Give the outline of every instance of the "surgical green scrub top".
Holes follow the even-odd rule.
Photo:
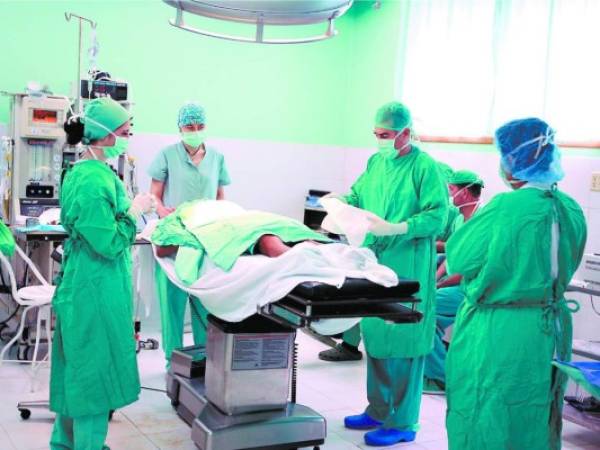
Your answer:
[[[217,195],[217,188],[230,184],[230,179],[223,155],[211,147],[206,147],[206,154],[198,166],[194,165],[182,142],[178,142],[161,150],[148,169],[147,173],[151,178],[165,183],[165,190],[163,200],[164,206],[176,207],[187,201],[202,199],[215,199]],[[176,182],[169,182],[170,178],[174,178]]]
[[[414,324],[392,324],[378,318],[366,318],[361,321],[361,328],[367,352],[372,358],[412,358],[426,355],[432,350],[435,327],[435,238],[441,231],[447,216],[448,200],[448,191],[436,162],[427,154],[414,146],[409,154],[395,159],[389,159],[378,153],[369,158],[366,170],[351,188],[351,193],[345,197],[349,204],[374,213],[392,223],[408,222],[408,232],[404,235],[377,237],[369,233],[363,245],[371,249],[376,255],[380,264],[390,267],[398,276],[416,280],[420,283],[420,290],[417,296],[421,301],[415,306],[424,316],[421,322]]]

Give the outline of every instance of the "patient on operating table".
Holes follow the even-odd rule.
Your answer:
[[[277,257],[291,249],[291,246],[285,244],[278,236],[272,235],[262,235],[258,240],[255,249],[255,253],[264,255],[270,257]],[[163,257],[170,256],[176,253],[179,247],[180,246],[174,245],[162,246],[158,245],[156,247],[156,255],[159,257]]]
[[[300,222],[280,215],[259,211],[246,210],[233,202],[222,200],[200,200],[181,205],[173,214],[162,219],[155,228],[151,239],[155,247],[156,254],[159,258],[174,255],[184,246],[188,252],[194,249],[209,257],[215,264],[225,270],[229,269],[239,256],[246,253],[277,257],[289,250],[293,244],[306,241],[331,242],[330,239],[310,229]]]

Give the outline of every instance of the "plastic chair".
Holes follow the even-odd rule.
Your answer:
[[[19,246],[15,246],[16,254],[23,260],[40,284],[38,285],[31,285],[18,289],[15,274],[12,265],[6,256],[0,254],[0,261],[9,276],[12,296],[17,304],[25,308],[22,313],[21,318],[20,325],[16,334],[6,345],[0,353],[0,366],[6,362],[13,362],[23,364],[24,361],[18,360],[10,360],[4,359],[8,351],[18,340],[22,338],[28,313],[33,310],[38,309],[36,328],[36,333],[33,357],[31,362],[24,362],[32,364],[32,393],[33,391],[33,384],[37,370],[41,364],[49,363],[51,355],[51,302],[55,291],[55,287],[48,283],[31,260]],[[37,360],[42,329],[42,320],[45,320],[45,333],[48,344],[48,351],[46,356],[40,361]]]

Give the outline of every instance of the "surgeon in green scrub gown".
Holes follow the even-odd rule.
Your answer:
[[[151,210],[153,201],[149,194],[140,194],[132,202],[128,198],[123,184],[104,160],[118,156],[126,150],[130,131],[130,114],[111,98],[100,98],[87,103],[83,120],[68,122],[65,126],[69,142],[74,144],[82,140],[86,147],[79,161],[66,171],[60,190],[61,222],[68,234],[65,242],[62,269],[52,304],[56,319],[53,341],[50,381],[50,409],[57,413],[49,447],[53,450],[103,450],[108,428],[109,412],[137,401],[140,390],[134,335],[131,247],[135,240],[137,217]]]
[[[445,361],[447,350],[443,338],[447,328],[453,324],[459,307],[464,298],[464,292],[461,286],[461,275],[447,275],[444,261],[438,269],[436,276],[437,281],[436,304],[436,331],[433,350],[427,357],[425,365],[425,375],[423,392],[427,394],[443,394],[445,389]],[[452,206],[458,213],[446,227],[445,241],[461,226],[473,216],[478,208],[481,194],[484,183],[476,173],[466,170],[459,170],[448,175],[448,186],[452,200]],[[445,242],[438,241],[438,251],[441,243],[444,250]]]
[[[571,304],[564,299],[565,290],[583,256],[586,238],[586,222],[581,208],[573,199],[559,190],[556,184],[563,176],[558,148],[554,142],[554,131],[541,119],[529,118],[509,122],[495,131],[496,144],[501,154],[501,177],[512,187],[510,192],[498,194],[469,221],[453,234],[447,244],[448,272],[462,274],[466,297],[458,313],[447,360],[446,389],[448,402],[447,425],[450,450],[504,450],[508,449],[556,450],[561,449],[562,407],[566,378],[552,363],[554,358],[565,361],[570,360],[572,339]]]
[[[448,190],[436,162],[428,155],[411,143],[411,118],[408,109],[398,102],[391,102],[379,109],[376,114],[374,133],[379,142],[379,151],[369,159],[366,170],[353,185],[350,194],[344,197],[348,204],[373,212],[382,219],[372,221],[365,243],[377,255],[379,262],[393,269],[399,276],[418,280],[420,285],[418,309],[423,313],[423,320],[417,324],[391,324],[377,318],[362,319],[361,329],[367,354],[367,393],[369,404],[365,413],[345,418],[345,426],[354,429],[378,428],[365,434],[365,442],[370,445],[390,445],[414,440],[418,426],[425,357],[432,349],[435,321],[434,309],[436,260],[435,239],[443,227],[448,207]]]
[[[178,121],[181,141],[161,150],[149,167],[148,173],[152,180],[151,192],[158,198],[157,214],[162,218],[170,214],[183,202],[201,199],[224,199],[224,186],[230,184],[230,178],[225,163],[223,155],[213,148],[205,144],[205,113],[202,107],[195,103],[187,103],[179,110]],[[157,263],[155,269],[155,280],[161,313],[162,343],[169,368],[172,350],[183,346],[184,320],[186,305],[190,306],[194,344],[199,345],[206,343],[206,320],[207,312],[198,299],[175,286]]]

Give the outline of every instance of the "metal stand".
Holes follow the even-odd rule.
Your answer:
[[[220,410],[208,397],[204,374],[197,377],[189,378],[180,374],[191,373],[194,347],[176,350],[171,362],[172,369],[167,376],[167,394],[178,414],[191,428],[191,438],[200,450],[291,450],[311,446],[315,449],[319,449],[326,439],[326,419],[310,408],[296,403],[297,381],[297,346],[294,342],[292,349],[291,364],[288,368],[290,374],[289,401],[279,408],[265,408],[257,411],[228,414]],[[214,350],[212,356],[218,363],[219,357]],[[268,369],[265,373],[265,380],[270,376]],[[219,382],[211,378],[212,383]],[[252,351],[248,346],[247,351]],[[217,339],[210,341],[215,343]]]
[[[80,87],[81,77],[81,67],[82,45],[82,30],[83,22],[89,23],[93,30],[97,27],[97,22],[91,20],[91,19],[72,13],[65,13],[65,18],[67,22],[74,18],[78,19],[78,23],[79,27],[78,32],[78,55],[77,72],[77,76],[74,87],[75,87],[77,95],[75,105],[77,113],[81,113],[83,108],[82,107],[81,91]]]
[[[40,409],[49,410],[49,400],[38,400],[36,401],[28,401],[18,402],[17,407],[18,410],[22,419],[25,420],[29,419],[31,415],[31,409]]]
[[[294,450],[304,447],[319,449],[324,442],[327,434],[325,418],[306,406],[296,403],[297,373],[297,348],[294,341],[297,329],[308,326],[315,320],[345,317],[378,317],[398,323],[417,323],[423,316],[414,308],[418,300],[412,296],[419,290],[418,282],[403,280],[394,288],[386,288],[364,280],[348,279],[341,289],[318,283],[302,283],[283,299],[260,308],[257,315],[232,324],[208,315],[208,348],[206,354],[205,374],[194,378],[182,375],[191,372],[192,354],[186,355],[186,349],[175,350],[171,360],[171,370],[167,379],[167,393],[179,416],[192,427],[192,439],[199,450]]]
[[[203,377],[190,379],[169,373],[167,377],[167,393],[177,413],[191,428],[191,438],[200,450],[293,450],[303,447],[312,447],[317,450],[324,444],[326,436],[326,423],[325,418],[310,408],[290,401],[285,409],[279,410],[239,414],[230,416],[225,414],[209,402],[205,395],[205,381]]]
[[[600,417],[578,410],[571,405],[565,404],[563,407],[563,417],[564,419],[594,431],[596,432],[600,432]]]

